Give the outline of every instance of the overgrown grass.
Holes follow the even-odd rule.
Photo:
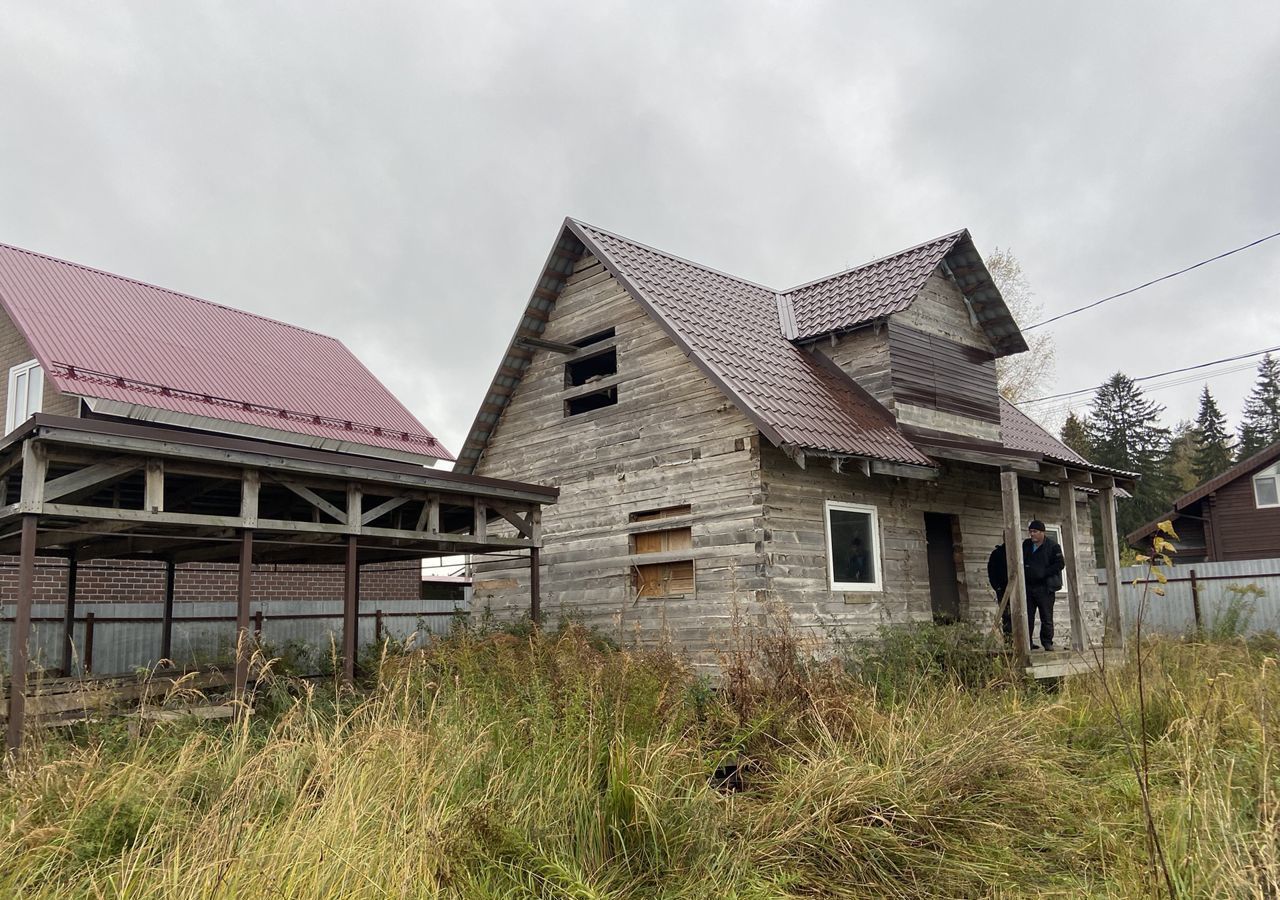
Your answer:
[[[1139,721],[1132,668],[1068,682],[1055,692],[1019,682],[945,630],[890,636],[897,644],[844,661],[810,664],[782,634],[735,658],[723,690],[713,690],[668,654],[615,650],[572,627],[556,635],[459,634],[424,651],[386,657],[360,693],[324,683],[280,679],[253,719],[233,726],[168,724],[131,737],[124,721],[82,727],[70,736],[45,733],[0,783],[0,896],[28,898],[363,897],[791,897],[1154,896],[1136,780],[1128,761]],[[1154,808],[1180,893],[1187,897],[1276,896],[1280,875],[1274,734],[1280,690],[1272,646],[1161,641],[1149,645],[1147,718]],[[718,790],[716,774],[734,766],[736,791]]]

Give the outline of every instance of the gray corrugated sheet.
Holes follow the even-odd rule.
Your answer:
[[[1238,623],[1240,633],[1253,634],[1265,631],[1280,631],[1280,559],[1263,559],[1174,566],[1164,571],[1169,581],[1164,587],[1167,594],[1163,597],[1148,591],[1143,605],[1143,592],[1156,584],[1145,584],[1149,573],[1145,566],[1124,567],[1120,571],[1121,612],[1125,638],[1132,637],[1138,613],[1142,608],[1142,632],[1181,635],[1189,634],[1195,626],[1190,570],[1196,570],[1203,626],[1210,631],[1216,628],[1226,631],[1229,623]],[[1097,570],[1099,584],[1106,583],[1105,570]],[[1249,590],[1250,586],[1256,587],[1262,594]]]

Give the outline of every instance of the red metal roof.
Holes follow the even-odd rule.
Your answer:
[[[50,380],[64,393],[349,443],[446,460],[454,457],[338,340],[301,328],[105,272],[0,244],[0,302],[30,345]]]

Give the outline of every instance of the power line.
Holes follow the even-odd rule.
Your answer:
[[[1258,245],[1264,242],[1280,236],[1279,231],[1249,243],[1201,261],[1182,269],[1154,279],[1124,291],[1109,296],[1034,324],[1021,328],[1023,332],[1046,325],[1064,318],[1092,308],[1107,302],[1133,293],[1158,283],[1188,272],[1205,265]]]
[[[1248,353],[1207,362],[1154,374],[1130,379],[1135,383],[1206,368],[1215,365],[1247,359],[1268,353],[1280,351],[1280,346],[1275,346]],[[1097,391],[1099,387],[1090,387],[1032,399],[1022,402],[1033,403],[1065,398]]]

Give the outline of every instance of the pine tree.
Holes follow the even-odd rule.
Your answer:
[[[1145,398],[1140,388],[1123,373],[1118,372],[1101,386],[1095,395],[1085,428],[1094,463],[1140,475],[1132,500],[1120,505],[1117,514],[1120,534],[1131,531],[1166,511],[1174,498],[1181,492],[1172,467],[1170,430],[1158,424],[1163,407]]]
[[[1067,447],[1086,459],[1091,458],[1091,450],[1087,433],[1085,420],[1078,416],[1072,411],[1068,415],[1060,433],[1061,440]]]
[[[1232,442],[1226,424],[1226,419],[1213,398],[1206,384],[1200,398],[1200,405],[1193,431],[1196,445],[1190,466],[1198,484],[1203,483],[1226,471],[1232,465]]]
[[[1240,427],[1237,459],[1247,458],[1280,439],[1280,362],[1267,352],[1259,364],[1257,381],[1245,404]]]

